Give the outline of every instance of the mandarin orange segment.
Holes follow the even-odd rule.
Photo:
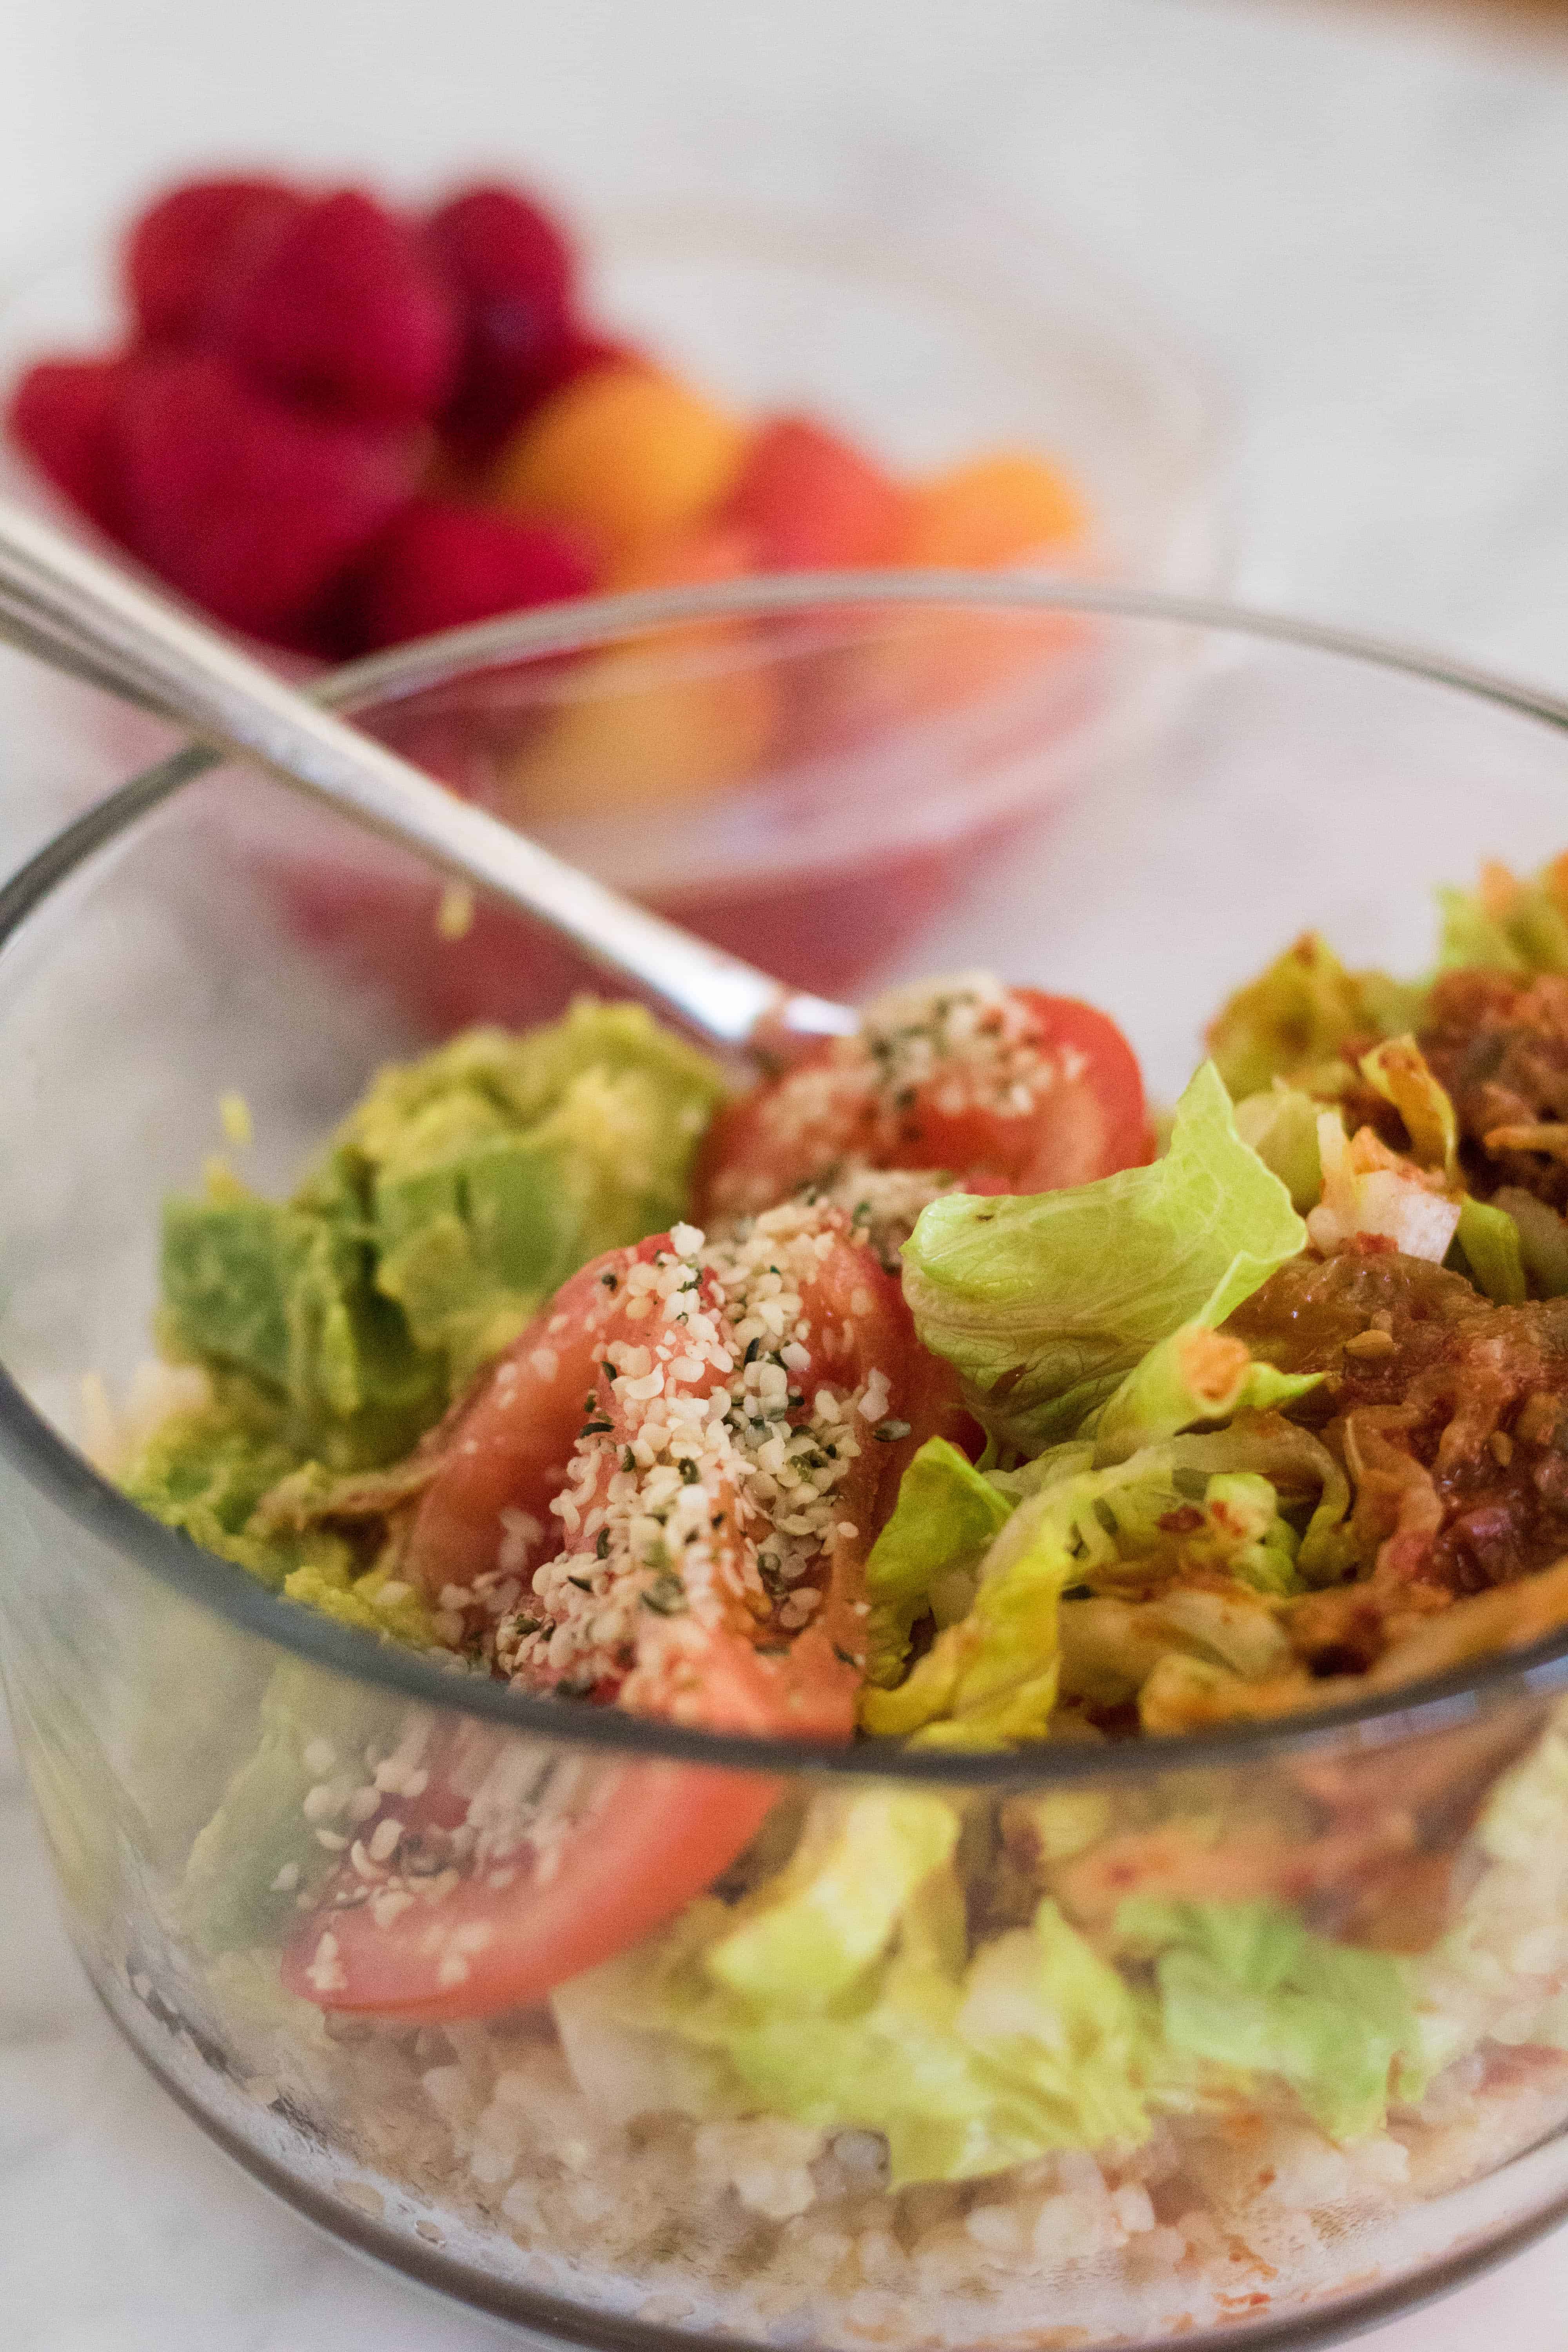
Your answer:
[[[1084,537],[1087,513],[1078,491],[1065,475],[1040,457],[1005,450],[973,459],[924,484],[915,495],[900,550],[900,561],[913,566],[984,568],[1014,561],[1041,547],[1062,547]]]
[[[519,746],[503,772],[497,812],[525,828],[542,820],[575,816],[593,821],[700,801],[739,783],[757,766],[775,736],[781,709],[775,676],[756,667],[741,632],[711,626],[668,633],[655,649],[636,643],[605,648],[574,666],[571,699],[560,704],[541,730]]]
[[[589,534],[611,566],[695,524],[725,497],[742,465],[749,438],[748,428],[683,384],[639,366],[616,364],[592,369],[568,383],[536,411],[502,452],[491,479],[491,496],[505,509],[523,515],[568,522]]]

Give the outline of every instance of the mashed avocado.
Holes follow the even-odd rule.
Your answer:
[[[692,1156],[723,1090],[716,1066],[633,1005],[581,1001],[557,1024],[523,1034],[476,1028],[413,1063],[383,1069],[291,1198],[280,1203],[251,1192],[223,1168],[210,1174],[203,1195],[171,1200],[163,1219],[160,1336],[166,1353],[204,1365],[214,1378],[211,1404],[163,1424],[123,1475],[132,1498],[197,1541],[333,1613],[365,1622],[372,1595],[354,1598],[354,1561],[342,1538],[313,1530],[291,1538],[255,1520],[262,1496],[308,1462],[338,1473],[397,1461],[565,1278],[590,1257],[668,1226],[686,1212]],[[395,1628],[417,1641],[425,1627]]]

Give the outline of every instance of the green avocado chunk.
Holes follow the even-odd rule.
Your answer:
[[[280,1434],[301,1458],[346,1467],[396,1459],[566,1277],[590,1257],[670,1224],[686,1211],[692,1156],[723,1090],[718,1070],[703,1055],[658,1029],[641,1007],[579,1001],[561,1022],[525,1034],[474,1029],[414,1063],[383,1070],[289,1202],[261,1199],[220,1170],[202,1197],[174,1199],[165,1209],[162,1254],[163,1334],[171,1351],[247,1378],[284,1408]]]

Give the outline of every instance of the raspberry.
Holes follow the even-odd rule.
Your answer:
[[[552,525],[526,523],[433,498],[419,498],[405,507],[353,567],[341,604],[341,625],[346,651],[369,651],[508,612],[584,593],[593,584],[592,566],[571,538]]]
[[[458,360],[458,331],[453,304],[416,235],[384,207],[357,190],[348,189],[310,203],[232,292],[223,310],[222,341],[234,358],[271,390],[364,420],[413,420],[433,415],[450,393]]]
[[[457,388],[442,418],[443,427],[458,445],[473,455],[487,454],[500,443],[534,399],[555,380],[552,367],[569,339],[574,260],[561,230],[543,210],[503,185],[480,185],[457,194],[430,216],[427,245],[452,291],[462,323],[462,358]]]
[[[111,416],[125,371],[123,361],[109,359],[46,361],[34,365],[19,382],[8,405],[7,427],[40,471],[74,504],[111,536],[117,531],[117,501],[110,437]]]
[[[270,244],[308,207],[305,196],[273,179],[236,179],[193,182],[171,192],[143,213],[130,232],[124,249],[123,268],[132,310],[142,333],[150,340],[184,340],[200,335],[210,322],[214,308],[235,278],[247,273]]]
[[[126,542],[143,561],[206,611],[233,626],[281,644],[310,646],[312,614],[337,572],[384,525],[411,490],[418,452],[416,436],[325,419],[298,411],[247,383],[227,362],[215,354],[147,355],[129,362],[114,423]]]

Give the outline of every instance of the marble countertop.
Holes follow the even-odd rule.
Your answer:
[[[676,127],[698,118],[822,123],[889,153],[925,155],[1062,223],[1148,293],[1216,373],[1233,416],[1238,589],[1252,598],[1428,639],[1568,689],[1568,45],[1415,16],[1140,0],[810,0],[783,11],[752,0],[578,0],[571,8],[504,8],[500,1],[273,0],[264,12],[212,11],[192,0],[56,0],[9,25],[0,126],[0,277],[37,251],[79,241],[157,173],[213,153],[280,155],[426,180],[465,154],[528,157],[567,193],[649,194],[679,173]],[[55,1919],[42,1852],[0,1722],[0,2343],[25,2352],[468,2352],[505,2332],[364,2267],[264,2199],[155,2091],[97,2011]],[[1487,2331],[1529,2352],[1556,2352],[1568,2291],[1568,2234],[1426,2313],[1363,2339],[1381,2352],[1458,2352]],[[0,730],[0,866],[10,866],[55,821],[62,788],[47,740]]]

